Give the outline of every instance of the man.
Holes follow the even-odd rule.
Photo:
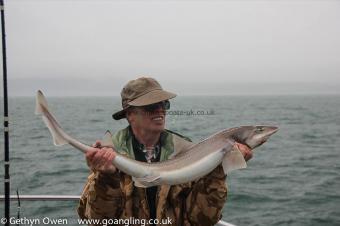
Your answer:
[[[101,146],[101,142],[97,141],[92,150],[86,154],[87,162],[92,171],[85,186],[78,209],[78,213],[81,218],[94,219],[141,219],[145,220],[157,219],[161,225],[166,225],[165,219],[172,220],[168,225],[188,226],[199,225],[206,226],[215,225],[221,217],[221,213],[227,194],[224,171],[220,165],[208,175],[198,180],[185,184],[172,186],[164,185],[157,187],[143,188],[135,187],[131,177],[118,170],[111,164],[116,152],[126,155],[137,160],[151,163],[166,160],[175,150],[179,152],[183,151],[192,144],[189,139],[174,132],[165,129],[165,120],[166,112],[170,107],[169,99],[174,98],[175,94],[165,91],[155,79],[142,77],[127,83],[121,93],[123,109],[113,115],[114,120],[127,119],[129,126],[113,135],[114,149]],[[246,145],[236,144],[246,160],[252,159],[252,152]]]

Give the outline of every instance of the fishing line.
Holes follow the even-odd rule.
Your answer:
[[[18,189],[16,190],[17,196],[18,205],[17,210],[17,219],[20,219],[20,214],[21,206],[19,193]],[[15,225],[20,226],[20,224],[18,223]]]

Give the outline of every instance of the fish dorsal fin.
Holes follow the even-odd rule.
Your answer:
[[[226,175],[230,172],[237,169],[246,168],[247,166],[246,162],[243,155],[242,154],[238,149],[234,147],[232,150],[226,153],[223,159],[222,164],[225,175]]]
[[[174,157],[179,157],[185,154],[194,144],[194,143],[182,138],[183,137],[181,137],[174,135],[174,145],[176,148],[173,153],[169,156],[169,159],[176,158]]]
[[[108,130],[107,130],[101,142],[101,145],[104,147],[114,147],[114,145],[112,139],[112,135],[110,131]]]
[[[145,188],[157,185],[159,184],[157,184],[160,179],[160,175],[152,175],[150,176],[142,177],[138,178],[134,177],[132,178],[136,187],[140,187]]]

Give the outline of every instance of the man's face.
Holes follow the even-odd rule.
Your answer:
[[[168,108],[169,102],[165,103],[166,102],[160,102],[155,104],[139,107],[134,107],[128,112],[128,116],[127,116],[132,127],[152,132],[161,132],[164,130],[165,126],[165,118],[166,108]]]

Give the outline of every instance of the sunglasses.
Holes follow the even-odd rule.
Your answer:
[[[148,112],[152,112],[160,108],[160,107],[165,110],[169,110],[170,108],[170,102],[168,100],[164,100],[166,101],[163,101],[156,103],[148,105],[142,106],[143,110],[147,111]]]

